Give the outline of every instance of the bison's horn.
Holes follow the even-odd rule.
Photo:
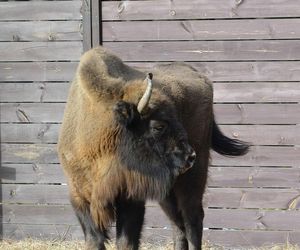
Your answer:
[[[144,94],[138,104],[137,109],[140,114],[143,110],[148,104],[149,103],[152,91],[152,81],[153,75],[152,73],[148,73],[146,80],[147,80],[147,87]]]

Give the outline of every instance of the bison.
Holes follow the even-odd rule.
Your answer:
[[[182,63],[173,63],[155,66],[148,75],[146,69],[135,69],[125,64],[117,57],[102,47],[97,47],[85,53],[82,57],[70,89],[58,145],[59,157],[68,180],[71,203],[78,218],[85,236],[87,249],[105,249],[105,243],[108,238],[108,228],[116,220],[116,240],[118,249],[138,249],[145,209],[145,200],[150,199],[157,200],[172,223],[174,235],[174,248],[179,250],[192,249],[201,249],[204,211],[202,204],[202,198],[206,185],[210,148],[221,154],[236,156],[245,154],[249,146],[244,142],[226,137],[221,132],[215,122],[213,112],[213,90],[210,81],[190,66]]]

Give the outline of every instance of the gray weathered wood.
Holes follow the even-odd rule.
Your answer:
[[[81,1],[75,0],[77,1],[21,1],[16,3],[11,1],[5,2],[0,2],[0,21],[5,21],[10,20],[14,21],[19,20],[23,21],[24,20],[81,20],[80,10],[81,6]]]
[[[295,115],[300,112],[300,104],[215,104],[214,107],[216,119],[217,123],[222,124],[296,124],[300,122],[300,117]],[[65,104],[63,103],[1,103],[1,122],[24,122],[39,123],[44,122],[57,123],[62,121]]]
[[[298,189],[252,188],[207,188],[204,200],[205,207],[216,208],[241,208],[246,209],[250,208],[265,209],[289,209],[294,210],[300,208],[299,197],[300,194]],[[2,184],[3,199],[3,203],[8,203],[15,204],[19,203],[28,204],[69,204],[69,200],[68,187],[65,185],[45,185],[41,184],[37,186],[33,184]]]
[[[237,82],[231,83],[226,83],[218,82],[214,84],[214,102],[219,103],[228,103],[258,102],[265,103],[270,102],[274,103],[275,102],[298,102],[300,99],[300,86],[298,83],[284,82],[245,82],[241,83]],[[19,82],[21,83],[1,83],[0,88],[0,102],[64,102],[66,101],[69,88],[69,82],[65,83],[45,82],[25,83]]]
[[[260,231],[262,230],[256,231],[251,230],[249,231],[245,230],[239,231],[241,230],[231,230],[233,231],[227,230],[225,231],[219,230],[204,231],[204,238],[210,242],[212,242],[216,245],[222,247],[221,249],[225,247],[230,248],[241,249],[241,247],[245,248],[250,249],[254,247],[264,247],[269,246],[271,248],[278,244],[282,244],[284,246],[287,244],[299,244],[300,235],[299,231],[292,232],[290,231]]]
[[[35,206],[31,205],[3,205],[3,223],[9,223],[16,224],[14,223],[25,224],[33,224],[31,223],[40,224],[51,224],[78,225],[78,223],[75,214],[72,209],[71,205],[65,205],[67,206],[62,205],[58,206],[40,205]]]
[[[0,65],[0,82],[23,81],[68,81],[72,80],[74,76],[75,70],[79,62],[18,62],[10,63],[2,62]]]
[[[230,209],[205,209],[204,228],[218,228],[252,230],[298,230],[297,221],[300,215],[298,211],[270,211],[266,210]],[[31,205],[3,205],[3,223],[18,224],[33,224],[32,217],[34,217],[37,224],[53,224],[75,226],[79,226],[73,210],[70,205],[41,205],[37,206]],[[169,220],[159,207],[146,207],[145,223],[144,228],[159,228],[172,229]]]
[[[299,211],[280,210],[276,211],[263,210],[253,209],[205,209],[204,228],[234,229],[251,230],[298,230],[299,225],[298,223],[300,214]],[[147,207],[145,219],[146,219],[146,227],[159,228],[165,228],[172,229],[171,225],[166,215],[162,211],[160,207],[156,206],[152,207]]]
[[[244,187],[285,188],[300,188],[299,179],[300,171],[298,167],[292,168],[286,168],[270,167],[266,168],[262,167],[210,167],[209,173],[208,184],[209,187],[232,187],[237,188]],[[38,164],[34,163],[30,164],[23,164],[2,164],[0,178],[2,179],[2,183],[34,183],[38,184],[45,183],[67,183],[61,167],[59,164]]]
[[[244,156],[235,158],[222,156],[212,151],[212,164],[215,166],[271,166],[296,167],[300,163],[299,154],[299,147],[261,146],[253,146],[248,154]],[[2,163],[59,163],[56,151],[56,144],[2,144]]]
[[[44,240],[50,240],[55,242],[64,241],[67,246],[68,240],[85,240],[80,226],[76,226],[56,224],[49,225],[35,224],[19,224],[3,223],[3,235],[4,239],[12,240],[23,240],[26,238]],[[31,222],[34,223],[34,218]],[[71,243],[72,246],[72,242]]]
[[[76,61],[79,59],[82,52],[82,41],[65,41],[57,42],[52,42],[47,43],[43,42],[0,42],[0,61],[6,62],[11,61],[46,61],[65,60]]]
[[[229,137],[240,139],[250,143],[253,145],[294,145],[298,143],[300,139],[300,125],[220,125],[222,132]],[[1,124],[1,142],[4,143],[57,143],[60,124],[19,124]]]
[[[34,164],[2,164],[0,169],[1,171],[0,176],[2,183],[26,183],[33,184],[31,183],[38,184],[55,184],[68,183],[64,175],[62,168],[59,164],[38,164],[32,163]]]
[[[2,163],[37,163],[35,164],[42,163],[59,163],[58,158],[56,150],[57,144],[1,144],[2,159]]]
[[[300,98],[300,84],[298,83],[269,82],[246,82],[242,83],[214,83],[214,102],[224,102],[222,103],[231,102],[282,102],[299,102]]]
[[[41,184],[37,185],[31,184],[2,184],[2,189],[3,195],[2,199],[3,203],[15,203],[47,205],[48,204],[70,204],[69,197],[68,188],[66,184],[62,185],[47,185]],[[39,208],[42,213],[43,209]]]
[[[299,175],[300,177],[300,169],[296,167],[294,168],[274,168],[252,167],[211,167],[209,170],[208,187],[261,187],[294,188],[300,188]]]
[[[91,37],[92,39],[91,26],[91,11],[90,0],[86,0],[88,1],[82,1],[82,6],[81,10],[82,16],[83,21],[82,19],[83,39],[83,50],[85,51],[89,50],[92,46]]]
[[[221,129],[224,134],[230,137],[239,139],[250,143],[254,145],[297,145],[300,140],[300,125],[220,125]]]
[[[300,81],[300,62],[296,61],[291,62],[287,61],[275,61],[271,62],[195,62],[189,63],[200,72],[206,75],[213,81],[282,81],[280,82],[289,81]],[[0,62],[0,81],[4,82],[13,81],[69,81],[73,79],[75,70],[79,62],[16,62],[12,63]],[[128,63],[129,65],[151,67],[155,63]]]
[[[227,81],[231,82],[240,81],[300,81],[300,62],[296,61],[291,62],[287,61],[273,61],[271,62],[205,62],[192,62],[188,64],[192,65],[196,69],[203,74],[207,76],[214,81]],[[145,67],[150,68],[156,63],[136,62],[128,62],[129,65],[140,67]]]
[[[263,246],[264,247],[268,246],[272,247],[276,244],[281,244],[285,245],[287,241],[291,244],[299,244],[300,234],[298,231],[294,232],[284,231],[263,231],[255,230],[257,231],[250,230],[236,231],[204,230],[204,240],[209,241],[214,248],[221,247],[246,247],[250,248]],[[23,239],[26,237],[42,239],[59,240],[83,240],[83,235],[79,226],[59,225],[49,225],[27,224],[4,224],[4,237],[7,239]],[[170,245],[172,233],[170,229],[154,228],[144,228],[142,242],[148,242],[154,246],[161,247],[165,245]],[[110,234],[114,238],[114,233]]]
[[[269,146],[254,146],[250,148],[250,151],[245,156],[237,157],[228,157],[222,156],[213,151],[211,152],[212,160],[212,165],[219,166],[231,166],[268,166],[297,167],[300,162],[299,153],[300,148],[296,147],[291,147]]]
[[[300,208],[300,204],[299,199],[300,194],[298,189],[280,189],[242,188],[208,188],[205,194],[204,202],[205,206],[213,208],[246,208],[269,209],[289,209],[294,210]]]
[[[60,124],[1,124],[0,128],[1,130],[1,142],[3,143],[7,142],[12,143],[57,143]]]
[[[96,46],[100,45],[101,41],[101,33],[100,35],[101,24],[102,20],[99,19],[101,18],[100,7],[101,1],[97,0],[90,0],[92,6],[91,11],[92,18],[91,21],[92,39],[92,47],[96,47]]]
[[[295,124],[299,123],[300,119],[295,114],[300,112],[300,104],[215,104],[214,109],[216,121],[221,124]]]
[[[252,20],[194,20],[172,21],[147,21],[125,22],[103,22],[103,35],[104,41],[135,41],[184,40],[206,40],[249,39],[291,39],[300,38],[300,33],[298,27],[300,24],[300,19],[256,19]]]
[[[300,60],[300,45],[299,41],[293,40],[287,40],[267,41],[263,40],[259,42],[255,41],[188,41],[148,42],[105,42],[104,45],[125,61],[143,61],[147,62],[152,61],[236,61],[255,60],[259,61],[272,60]]]
[[[239,2],[233,1],[228,1],[221,4],[218,0],[202,0],[200,4],[197,0],[189,1],[189,5],[188,3],[177,0],[170,2],[166,0],[162,1],[159,4],[154,0],[149,1],[125,1],[120,3],[117,1],[108,1],[103,2],[103,20],[140,20],[185,19],[190,19],[225,18],[246,18],[269,17],[300,17],[299,5],[296,1],[286,0],[268,2],[264,2],[257,0]]]
[[[20,22],[0,22],[0,28],[1,32],[0,37],[0,41],[45,41],[43,42],[51,41],[55,41],[82,40],[81,30],[80,32],[81,21],[40,21]]]
[[[33,122],[37,123],[44,122],[61,122],[63,117],[63,113],[65,105],[65,103],[29,103],[17,104],[19,103],[13,104],[4,103],[0,105],[1,109],[1,122]]]
[[[21,82],[19,83],[1,83],[0,88],[0,101],[3,102],[66,102],[69,89],[70,85],[69,82],[43,82],[25,83]]]

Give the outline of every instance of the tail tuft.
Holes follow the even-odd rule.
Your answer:
[[[239,140],[230,138],[225,136],[220,130],[217,124],[213,121],[212,142],[212,149],[218,153],[222,155],[231,156],[239,156],[244,155],[248,152],[249,148],[249,144]]]

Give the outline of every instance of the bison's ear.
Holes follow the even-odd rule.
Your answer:
[[[101,99],[105,99],[110,100],[118,98],[122,95],[122,83],[126,78],[127,72],[129,67],[123,64],[121,60],[102,47],[98,47],[85,53],[81,58],[79,66],[77,72],[77,76],[80,85],[88,95],[94,98]]]
[[[114,106],[114,110],[117,121],[121,124],[127,126],[125,127],[129,127],[135,124],[137,124],[140,120],[140,115],[137,109],[136,105],[134,105],[134,104],[122,101],[120,101]]]

